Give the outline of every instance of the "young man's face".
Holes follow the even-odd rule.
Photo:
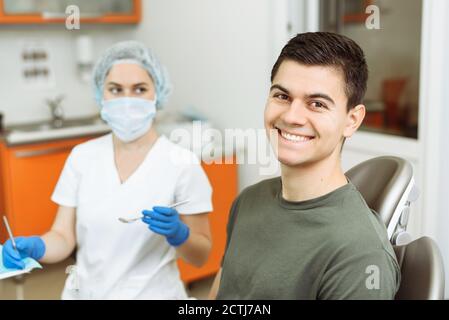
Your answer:
[[[360,105],[348,112],[344,77],[342,72],[332,67],[318,66],[306,66],[290,60],[285,60],[281,64],[276,75],[273,80],[265,111],[265,127],[268,134],[270,129],[275,129],[277,133],[277,152],[278,160],[283,164],[289,166],[305,166],[322,160],[332,156],[338,157],[343,137],[349,137],[355,132],[363,119],[365,112],[364,106]]]

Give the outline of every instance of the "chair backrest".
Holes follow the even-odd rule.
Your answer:
[[[389,238],[392,237],[404,209],[409,203],[411,193],[417,189],[414,188],[413,169],[410,163],[406,160],[398,157],[390,156],[381,156],[365,161],[357,165],[346,172],[346,175],[349,179],[357,188],[365,200],[368,206],[379,214],[387,227]],[[408,218],[408,210],[407,217],[401,219],[404,224],[404,231]]]
[[[430,237],[422,237],[413,241],[406,245],[400,246],[393,246],[401,269],[401,282],[400,287],[396,295],[395,299],[400,300],[433,300],[444,299],[444,269],[442,257],[437,245]]]

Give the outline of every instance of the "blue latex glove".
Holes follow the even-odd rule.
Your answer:
[[[189,235],[189,229],[187,225],[181,221],[179,214],[175,209],[167,207],[155,206],[152,211],[148,210],[145,210],[142,212],[144,216],[141,220],[148,225],[149,229],[158,234],[165,236],[169,244],[176,247],[184,243],[188,239]]]
[[[44,256],[46,249],[44,241],[38,236],[34,236],[32,237],[20,237],[14,238],[16,243],[17,251],[13,247],[11,240],[6,241],[3,247],[2,253],[3,261],[3,265],[8,268],[15,269],[25,269],[25,263],[21,260],[29,257],[33,259],[38,260]]]

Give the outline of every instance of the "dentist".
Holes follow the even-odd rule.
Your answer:
[[[9,239],[3,247],[3,263],[9,268],[24,268],[21,258],[30,257],[45,263],[57,263],[67,258],[77,247],[76,264],[68,278],[62,295],[62,299],[186,299],[187,295],[180,277],[176,261],[177,256],[198,267],[206,263],[211,247],[211,238],[207,213],[212,211],[210,184],[197,158],[190,152],[172,143],[164,136],[159,136],[152,124],[156,111],[161,108],[170,91],[170,85],[164,69],[150,51],[139,42],[128,41],[117,44],[108,49],[98,61],[94,70],[94,79],[97,103],[101,106],[101,116],[112,129],[112,133],[76,146],[68,157],[51,199],[60,206],[51,230],[42,236],[20,237],[16,239],[18,254],[13,248]],[[118,217],[132,218],[141,215],[143,219],[131,224],[124,224],[118,221]],[[167,206],[186,199],[190,201],[174,209]]]

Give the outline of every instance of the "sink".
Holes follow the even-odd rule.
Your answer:
[[[70,119],[62,120],[60,123],[47,121],[48,122],[43,122],[28,124],[19,125],[8,127],[6,131],[10,133],[15,132],[29,132],[38,131],[57,130],[74,127],[79,127],[95,125],[105,123],[99,118],[86,118]]]
[[[85,118],[66,119],[59,122],[48,121],[12,126],[6,128],[5,133],[6,142],[9,144],[15,144],[63,138],[93,134],[105,133],[109,131],[109,127],[98,117],[89,117]]]

